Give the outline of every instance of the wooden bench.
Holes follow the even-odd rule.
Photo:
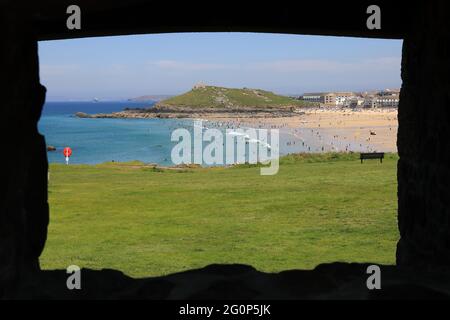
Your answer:
[[[384,153],[382,152],[375,152],[371,153],[361,153],[360,155],[361,165],[363,162],[363,160],[368,159],[380,159],[380,163],[382,163],[382,159],[384,158]]]

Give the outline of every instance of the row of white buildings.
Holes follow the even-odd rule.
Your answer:
[[[371,108],[386,107],[393,108],[398,107],[399,99],[399,90],[386,89],[382,91],[365,92],[361,93],[347,92],[330,92],[306,93],[299,97],[300,100],[319,103],[322,106],[335,106],[355,108],[358,107]]]

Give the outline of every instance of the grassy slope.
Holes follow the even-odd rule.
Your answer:
[[[394,263],[396,242],[398,238],[396,211],[396,156],[390,154],[382,165],[376,160],[366,161],[362,166],[356,156],[319,155],[303,157],[290,156],[283,159],[278,176],[260,176],[257,167],[194,169],[179,173],[166,171],[160,172],[128,164],[76,165],[69,166],[54,164],[50,166],[49,198],[51,211],[51,220],[47,245],[41,260],[43,268],[65,268],[71,264],[98,269],[105,267],[119,269],[133,276],[160,275],[214,263],[246,263],[265,271],[276,271],[295,268],[311,268],[320,263],[335,261]]]
[[[289,97],[281,96],[267,91],[252,89],[234,89],[210,86],[203,88],[194,89],[184,94],[161,101],[161,104],[166,106],[191,107],[236,107],[264,107],[268,108],[273,107],[277,108],[284,107],[295,107],[308,106],[309,104],[302,101],[296,100]]]

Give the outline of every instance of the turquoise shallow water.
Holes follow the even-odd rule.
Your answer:
[[[163,165],[173,165],[171,158],[172,148],[178,143],[170,141],[173,130],[181,127],[193,132],[193,121],[176,119],[98,119],[78,118],[73,115],[77,112],[96,113],[107,113],[122,110],[126,107],[146,107],[152,104],[133,103],[123,102],[47,102],[44,107],[43,114],[39,123],[39,131],[45,135],[47,145],[55,146],[57,151],[47,152],[49,163],[64,163],[63,148],[69,146],[73,151],[69,163],[76,163],[93,164],[114,161],[127,161],[138,160],[148,163],[157,163]],[[280,131],[280,154],[300,152],[318,152],[322,151],[316,136],[308,130],[300,130],[297,138],[287,132]],[[215,127],[214,123],[203,122],[204,128]]]
[[[127,106],[145,106],[126,102],[51,102],[46,104],[39,125],[40,132],[45,135],[47,145],[55,146],[58,150],[48,153],[49,162],[64,162],[62,151],[65,146],[72,147],[73,153],[70,159],[70,163],[84,163],[91,164],[109,161],[125,161],[138,160],[163,164],[170,164],[170,153],[172,146],[170,139],[171,128],[173,127],[173,120],[155,119],[85,119],[74,117],[73,114],[78,111],[93,113],[118,111]]]

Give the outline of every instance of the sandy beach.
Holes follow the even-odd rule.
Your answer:
[[[368,151],[397,152],[396,142],[398,125],[397,114],[397,109],[358,109],[354,110],[350,109],[320,109],[302,109],[298,116],[280,117],[272,117],[268,116],[260,117],[254,117],[238,115],[234,116],[230,116],[230,114],[203,114],[199,117],[203,119],[220,123],[227,123],[233,127],[276,128],[286,131],[297,137],[300,135],[299,129],[311,129],[311,132],[324,141],[324,144],[339,145],[339,151]]]
[[[207,127],[222,129],[252,128],[259,129],[279,129],[283,139],[280,143],[280,147],[283,153],[318,152],[397,152],[396,142],[398,125],[397,112],[396,108],[350,109],[335,107],[325,108],[307,108],[297,109],[287,112],[276,111],[270,112],[180,112],[165,112],[159,113],[155,112],[127,111],[115,112],[108,114],[98,114],[90,115],[78,112],[76,116],[83,118],[128,118],[145,119],[150,118],[173,119],[203,119]]]

